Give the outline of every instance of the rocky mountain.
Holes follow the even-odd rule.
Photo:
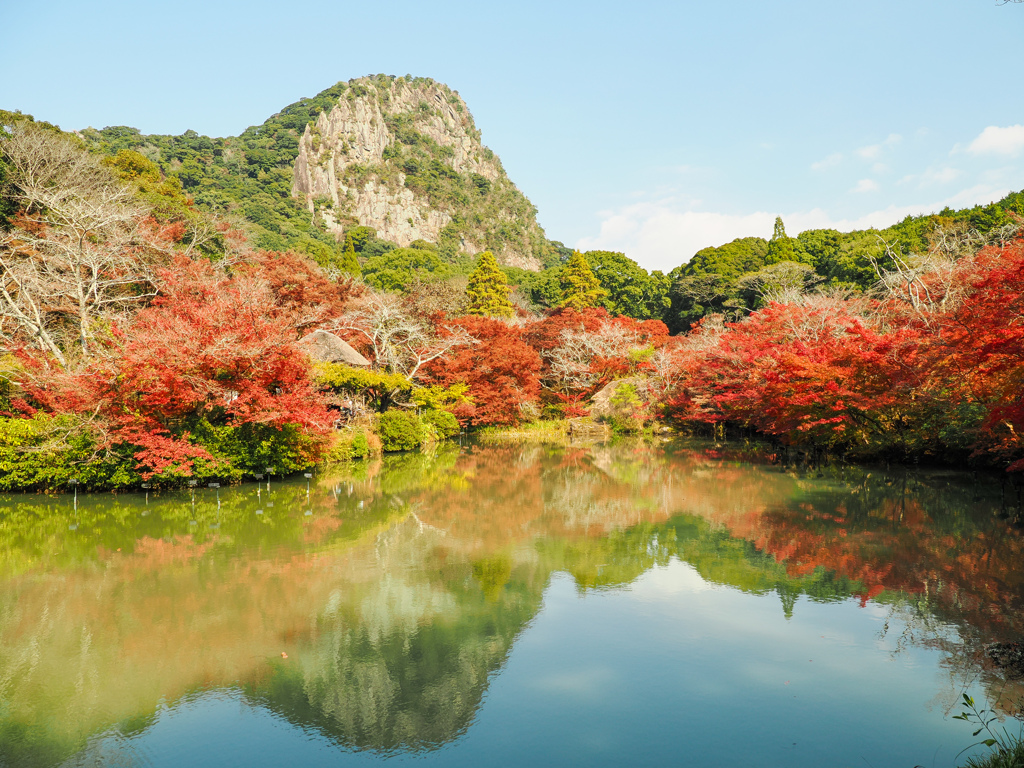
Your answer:
[[[468,108],[457,92],[431,79],[377,75],[338,83],[312,98],[303,98],[235,137],[211,138],[190,130],[179,136],[145,134],[126,126],[82,130],[78,135],[100,153],[114,155],[124,151],[140,153],[204,209],[247,219],[252,243],[263,250],[301,250],[326,265],[339,263],[346,233],[355,226],[371,226],[386,247],[405,247],[420,239],[435,244],[439,255],[449,262],[490,249],[504,265],[533,269],[558,261],[561,250],[548,241],[536,218],[536,209],[508,178],[497,156],[483,144]]]
[[[539,270],[546,240],[536,220],[536,210],[508,178],[497,156],[481,144],[480,134],[464,101],[454,90],[428,79],[375,77],[349,81],[330,111],[322,111],[301,137],[294,166],[292,193],[304,202],[309,212],[320,214],[330,230],[340,235],[352,223],[372,227],[379,237],[406,246],[420,239],[438,244],[441,254],[474,253],[488,249],[507,265]]]

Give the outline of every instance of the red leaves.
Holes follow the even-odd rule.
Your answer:
[[[942,299],[927,305],[896,299],[882,305],[825,297],[804,297],[800,304],[772,304],[741,322],[723,327],[699,327],[685,340],[677,367],[680,384],[665,399],[670,412],[682,420],[708,423],[729,422],[749,427],[793,445],[839,446],[868,453],[893,450],[906,453],[963,449],[970,445],[980,454],[1024,469],[1024,436],[1024,242],[997,249],[987,249],[946,269],[928,295]]]
[[[318,267],[307,258],[292,252],[260,252],[251,256],[249,261],[238,268],[240,274],[265,280],[272,295],[272,305],[267,311],[286,320],[301,335],[305,330],[341,316],[349,299],[357,295],[360,289],[347,277],[336,281],[328,279]]]
[[[914,381],[902,381],[902,370],[893,352],[896,339],[868,329],[842,302],[825,301],[806,306],[773,304],[742,323],[731,324],[721,335],[715,347],[706,351],[672,404],[678,417],[702,421],[734,421],[795,444],[810,442],[823,445],[864,440],[867,432],[889,421],[901,391],[913,386]]]
[[[316,441],[327,433],[330,418],[324,402],[311,384],[305,356],[293,346],[294,329],[288,318],[274,311],[274,296],[263,281],[246,274],[232,278],[205,261],[178,260],[171,269],[162,271],[163,292],[151,305],[135,314],[127,328],[114,328],[114,340],[89,369],[70,372],[47,369],[43,361],[31,361],[33,380],[25,389],[32,400],[52,413],[74,414],[89,419],[102,436],[100,448],[129,448],[145,478],[168,470],[188,475],[195,459],[212,459],[206,451],[192,444],[184,425],[201,419],[213,424],[260,424],[280,428],[295,424]]]
[[[941,339],[946,354],[938,363],[959,398],[984,404],[986,412],[979,436],[978,450],[1010,462],[1010,470],[1024,470],[1024,365],[1024,241],[1018,241],[1001,249],[987,248],[977,255],[968,294],[941,329]]]
[[[539,374],[542,362],[535,351],[524,342],[519,328],[494,319],[479,317],[465,317],[453,322],[472,335],[480,343],[459,349],[448,358],[436,360],[429,364],[427,371],[432,382],[447,386],[460,381],[467,383],[474,406],[461,408],[454,413],[462,422],[477,425],[502,425],[515,424],[522,420],[524,410],[535,404],[540,392]]]

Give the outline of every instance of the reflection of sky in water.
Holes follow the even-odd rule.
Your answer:
[[[952,728],[935,693],[951,686],[939,665],[940,652],[912,645],[895,653],[891,636],[902,629],[884,606],[860,607],[856,599],[821,604],[799,597],[792,618],[786,619],[777,594],[756,595],[705,584],[690,565],[676,561],[649,571],[627,588],[581,594],[570,577],[555,573],[545,593],[542,610],[517,640],[503,670],[492,678],[476,718],[466,734],[436,751],[388,755],[388,763],[438,764],[448,766],[676,765],[769,766],[869,766],[953,765],[955,754],[971,741],[969,727]],[[190,766],[339,766],[378,762],[382,755],[343,749],[313,729],[297,727],[229,690],[199,694],[160,710],[153,725],[129,740],[109,734],[94,740],[86,754],[103,765]]]
[[[1021,636],[1024,586],[1019,569],[1024,545],[992,511],[999,500],[977,503],[986,490],[962,475],[883,475],[844,469],[824,478],[691,454],[671,455],[623,446],[567,452],[509,447],[410,455],[357,465],[360,476],[325,478],[308,498],[305,480],[275,482],[273,494],[247,486],[191,495],[87,497],[77,509],[62,509],[63,499],[0,499],[0,767],[30,764],[8,748],[22,737],[47,767],[90,745],[66,766],[206,766],[337,765],[389,762],[466,766],[592,765],[949,766],[973,729],[946,716],[965,686],[983,700],[979,674],[990,696],[1002,681],[978,665],[983,643]]]

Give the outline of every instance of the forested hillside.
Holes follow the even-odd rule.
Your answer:
[[[934,214],[910,216],[886,229],[843,232],[829,229],[803,231],[795,237],[788,236],[781,218],[777,220],[771,240],[754,237],[741,238],[723,245],[699,250],[689,261],[671,272],[671,306],[663,318],[674,332],[684,331],[707,314],[720,313],[734,320],[786,293],[847,291],[856,294],[872,291],[883,275],[931,252],[949,253],[1003,240],[1003,235],[1011,233],[1024,212],[1024,192],[1016,192],[990,205],[955,211],[948,208]]]
[[[82,130],[80,134],[95,151],[109,155],[134,151],[152,162],[206,212],[241,217],[255,247],[271,250],[293,250],[309,255],[322,265],[357,273],[355,262],[345,255],[347,231],[369,225],[379,237],[366,257],[429,241],[449,271],[459,271],[460,259],[490,249],[503,261],[534,268],[558,258],[536,221],[536,210],[507,177],[496,155],[483,145],[467,107],[456,92],[427,78],[378,76],[337,83],[316,96],[289,105],[261,125],[250,127],[237,137],[211,138],[189,131],[180,136],[146,135],[124,126]]]

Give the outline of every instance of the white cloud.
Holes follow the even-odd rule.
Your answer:
[[[944,184],[952,182],[960,176],[961,172],[957,169],[950,167],[946,167],[939,169],[926,171],[922,178],[922,186],[933,183],[938,184]]]
[[[687,261],[701,248],[721,245],[741,237],[756,236],[767,238],[771,237],[776,213],[760,211],[744,214],[734,214],[691,210],[688,205],[690,201],[679,198],[666,198],[659,201],[632,204],[603,214],[598,235],[579,239],[574,246],[580,250],[602,249],[623,252],[649,270],[658,269],[667,272]],[[841,231],[887,227],[910,215],[920,215],[939,211],[946,207],[959,208],[988,203],[1005,196],[1011,189],[978,184],[941,200],[898,206],[893,205],[851,218],[836,218],[820,208],[781,214],[789,234],[794,235],[809,229],[831,228]]]
[[[859,148],[856,153],[861,157],[868,160],[873,160],[880,156],[882,150],[896,145],[902,140],[902,136],[892,132],[884,141],[880,143]]]
[[[947,166],[940,168],[930,168],[919,174],[910,174],[903,177],[897,183],[903,185],[913,183],[920,189],[925,189],[940,185],[945,185],[950,183],[961,177],[962,173],[960,170],[952,167]]]
[[[855,193],[867,193],[879,191],[879,187],[878,183],[870,179],[861,179],[851,191]]]
[[[985,128],[982,132],[967,148],[968,152],[975,154],[986,154],[1017,155],[1024,147],[1024,125],[1013,125],[1005,127],[991,126]]]
[[[839,165],[843,159],[842,153],[837,152],[829,155],[820,161],[814,163],[809,167],[814,171],[822,171]]]
[[[580,250],[604,249],[624,252],[649,270],[658,269],[666,272],[687,261],[700,249],[728,242],[738,237],[751,236],[771,237],[776,213],[762,212],[739,215],[680,209],[672,199],[662,201],[628,205],[617,212],[605,212],[598,236],[580,239],[574,246]]]

